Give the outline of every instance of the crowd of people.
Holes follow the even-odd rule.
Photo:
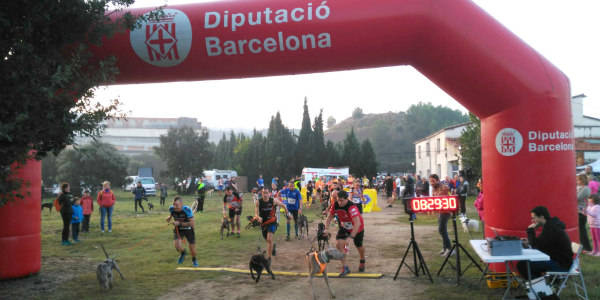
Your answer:
[[[436,173],[426,177],[407,175],[394,178],[389,174],[383,178],[356,178],[352,176],[345,178],[314,178],[306,184],[306,204],[302,200],[300,178],[296,177],[283,181],[283,188],[278,190],[279,178],[273,178],[269,189],[261,174],[252,192],[254,207],[254,216],[261,224],[262,235],[267,244],[267,256],[269,264],[277,252],[273,237],[278,228],[280,220],[280,211],[284,212],[286,223],[286,241],[291,240],[291,224],[293,220],[295,235],[298,239],[298,220],[304,205],[321,205],[324,218],[324,233],[328,233],[335,219],[337,223],[335,247],[342,253],[348,251],[348,247],[352,242],[360,255],[358,271],[365,272],[364,222],[362,216],[365,199],[364,189],[371,188],[382,191],[387,198],[388,207],[393,207],[395,199],[407,199],[413,197],[448,195],[457,195],[460,215],[466,214],[466,199],[469,192],[469,182],[459,175],[442,179]],[[531,209],[532,224],[526,229],[529,244],[550,256],[551,260],[547,262],[531,262],[531,276],[536,277],[548,271],[568,269],[572,262],[570,240],[565,231],[565,224],[556,217],[551,217],[549,210],[542,205]],[[586,252],[593,256],[600,256],[600,200],[598,179],[592,174],[592,169],[588,167],[584,173],[577,175],[577,200],[579,208],[579,218],[580,240]],[[63,222],[62,245],[72,245],[68,235],[71,229],[74,242],[80,242],[79,234],[89,232],[91,215],[94,210],[94,202],[88,189],[81,198],[70,198],[70,185],[63,182],[58,199]],[[182,243],[186,239],[192,256],[192,266],[198,266],[195,247],[194,212],[190,207],[183,205],[181,196],[173,199],[166,222],[173,225],[174,246],[179,255],[178,263],[183,263],[187,252]],[[235,236],[240,237],[243,196],[233,179],[223,183],[223,215],[232,220],[232,228]],[[102,190],[97,194],[96,201],[101,210],[100,231],[105,232],[104,219],[108,219],[108,232],[112,232],[112,211],[116,199],[109,182],[104,182]],[[451,213],[439,213],[438,218],[438,231],[442,240],[442,249],[439,253],[443,258],[453,254],[447,226]],[[479,178],[477,184],[477,197],[474,204],[480,219],[484,223],[484,201],[483,180]],[[133,191],[135,210],[141,201],[145,195],[140,183]],[[197,188],[197,200],[204,199],[206,188],[200,179]],[[346,259],[341,259],[342,267],[339,276],[344,276],[351,272]],[[160,183],[160,197],[163,207],[167,194],[167,187]],[[517,268],[525,278],[525,263],[519,263]],[[590,226],[591,242],[588,237],[586,225]],[[204,206],[200,203],[196,212],[202,212]],[[535,229],[541,227],[542,231],[537,237]]]

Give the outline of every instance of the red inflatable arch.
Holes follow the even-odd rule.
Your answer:
[[[522,236],[530,220],[529,210],[536,205],[545,205],[566,223],[567,231],[573,240],[577,240],[577,219],[575,189],[567,188],[573,181],[574,153],[569,81],[557,68],[470,1],[424,0],[387,1],[383,0],[305,1],[258,1],[238,0],[175,6],[168,6],[164,20],[147,24],[141,29],[116,36],[97,51],[98,56],[115,55],[119,60],[120,73],[116,84],[204,80],[320,72],[401,65],[412,65],[482,120],[483,175],[485,180],[485,202],[486,234],[491,236],[491,228],[502,234]],[[136,9],[134,13],[146,13],[151,9]]]

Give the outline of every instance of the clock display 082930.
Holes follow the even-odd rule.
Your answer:
[[[457,212],[459,208],[457,204],[457,196],[431,196],[425,197],[411,198],[408,202],[406,208],[407,212],[417,213],[432,212]]]

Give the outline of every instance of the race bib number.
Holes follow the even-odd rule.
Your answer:
[[[352,222],[342,222],[342,227],[346,229],[347,230],[351,230],[353,229],[353,225]]]
[[[353,199],[353,203],[361,203],[361,198],[359,197],[354,197]]]
[[[292,204],[292,205],[296,203],[296,199],[292,198],[288,198],[287,201],[288,204]]]

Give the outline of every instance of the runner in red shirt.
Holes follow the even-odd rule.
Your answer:
[[[363,219],[356,205],[348,200],[348,193],[342,190],[337,193],[338,199],[330,208],[330,212],[325,222],[325,228],[324,233],[326,233],[334,216],[336,216],[340,225],[339,229],[336,236],[336,248],[343,253],[345,252],[345,248],[349,243],[352,238],[360,256],[359,272],[364,272],[365,268],[365,250],[363,245],[364,231],[364,224]],[[342,270],[339,276],[342,277],[351,272],[344,257],[341,261],[343,266]]]

